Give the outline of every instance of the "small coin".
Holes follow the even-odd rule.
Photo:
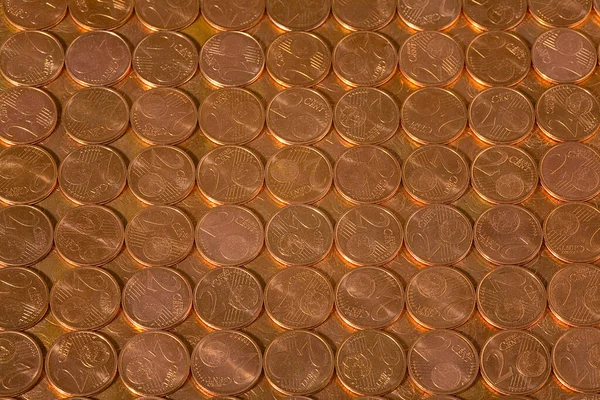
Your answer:
[[[154,206],[141,209],[131,220],[128,224],[125,233],[126,246],[131,256],[140,263],[149,267],[164,267],[174,265],[181,261],[189,254],[193,247],[194,237],[194,228],[189,218],[177,208],[169,206]]]
[[[188,139],[196,129],[197,121],[197,110],[194,101],[183,91],[173,88],[156,88],[145,92],[134,101],[131,111],[130,118],[132,129],[142,141],[155,145],[175,145]]]
[[[329,15],[331,4],[331,0],[300,0],[292,2],[285,2],[278,0],[266,0],[266,7],[267,14],[273,23],[281,29],[288,31],[307,31],[315,29],[324,23]]]
[[[234,0],[201,0],[201,4],[202,14],[205,20],[213,27],[220,30],[227,30],[242,31],[250,29],[259,23],[265,11],[265,0],[253,0],[249,2]]]
[[[55,26],[63,19],[67,12],[67,0],[34,0],[30,1],[12,0],[3,0],[2,4],[6,20],[18,28],[27,30],[34,29],[43,30]]]
[[[199,121],[200,127],[205,136],[215,143],[223,145],[240,145],[252,141],[262,132],[265,121],[265,112],[261,100],[251,92],[241,88],[225,88],[211,92],[202,103],[199,110]]]
[[[44,316],[48,309],[49,296],[48,287],[42,277],[32,269],[21,267],[9,267],[0,269],[0,330],[23,330],[33,326],[39,322]]]
[[[29,336],[20,332],[6,331],[0,333],[0,347],[2,351],[0,374],[0,380],[2,384],[0,387],[0,396],[15,396],[24,393],[33,387],[41,376],[43,368],[43,356],[40,348],[36,341]]]
[[[0,208],[0,264],[7,267],[12,266],[27,266],[35,264],[46,256],[51,251],[53,240],[53,224],[45,213],[41,210],[35,207],[26,205],[15,205],[6,207]]]
[[[549,306],[554,315],[563,322],[572,326],[592,326],[600,323],[600,307],[598,293],[600,277],[600,271],[596,266],[584,264],[578,264],[565,266],[555,273],[548,286],[548,300]]]
[[[444,30],[454,24],[459,18],[461,11],[461,0],[449,0],[442,2],[435,2],[415,0],[398,0],[398,12],[400,19],[410,27],[417,30],[424,31]]]
[[[199,0],[172,1],[156,0],[141,0],[135,2],[135,12],[141,23],[151,30],[164,30],[173,31],[180,30],[192,24],[196,19],[199,13],[200,7]]]
[[[332,378],[334,370],[334,353],[325,340],[315,333],[303,330],[295,330],[282,333],[275,338],[267,348],[264,354],[264,372],[269,383],[278,391],[288,395],[307,395],[320,390],[326,386]]]
[[[355,206],[340,217],[335,228],[335,238],[337,251],[349,262],[358,266],[377,266],[390,262],[398,253],[402,245],[404,233],[400,222],[390,210],[378,205],[365,205]]]
[[[475,308],[476,296],[474,287],[468,277],[455,268],[449,267],[428,267],[416,274],[407,285],[406,294],[406,302],[407,310],[413,319],[423,326],[430,329],[448,329],[460,326],[470,318]]]
[[[528,0],[529,5],[529,9],[536,21],[543,25],[554,28],[563,27],[573,27],[583,22],[590,13],[592,8],[592,0],[571,0],[564,4],[561,0],[552,0],[548,1],[536,0]]]
[[[275,274],[266,285],[264,301],[266,312],[273,321],[285,329],[310,329],[322,324],[329,316],[333,308],[334,302],[333,288],[325,275],[314,268],[306,267],[285,268]]]
[[[333,69],[338,78],[347,85],[355,87],[360,86],[380,86],[387,82],[394,74],[396,70],[398,61],[396,49],[393,43],[383,35],[375,32],[355,32],[343,37],[336,46],[333,53]]]
[[[220,204],[238,204],[248,202],[258,194],[262,188],[264,180],[264,167],[257,155],[249,149],[238,146],[221,146],[208,153],[200,160],[197,170],[197,182],[200,192],[211,201]]]
[[[382,28],[392,21],[396,10],[396,0],[377,0],[369,2],[365,2],[361,0],[333,0],[332,7],[332,13],[334,17],[344,28],[354,31],[371,31],[378,30]]]
[[[265,64],[265,57],[263,49],[257,40],[249,34],[242,32],[220,32],[210,37],[204,44],[200,53],[200,69],[203,76],[214,86],[221,87],[246,86],[256,81],[260,76]]]
[[[75,0],[69,0],[69,7],[70,15],[76,23],[86,29],[93,30],[101,29],[112,30],[124,24],[131,17],[134,7],[134,0],[89,0],[85,1]]]
[[[336,370],[341,383],[349,390],[360,395],[382,395],[390,392],[400,385],[406,373],[406,357],[400,343],[390,334],[382,331],[372,330],[355,332],[345,340],[338,350],[336,357]]]
[[[268,222],[265,229],[266,247],[272,257],[282,264],[289,266],[307,266],[315,264],[324,259],[330,251],[333,245],[333,227],[328,217],[321,211],[315,207],[304,205],[289,205],[278,211]]]
[[[255,276],[248,269],[237,267],[222,267],[210,270],[199,281],[194,292],[194,310],[202,322],[214,329],[240,329],[254,322],[261,312],[263,304],[263,293],[261,285]]]
[[[17,144],[33,144],[41,141],[48,137],[54,130],[57,124],[58,114],[57,105],[51,96],[44,91],[31,87],[14,87],[3,90],[0,94],[0,114],[3,116],[0,119],[0,140],[12,145]]]
[[[541,319],[546,309],[547,297],[545,287],[539,278],[525,268],[514,266],[499,266],[487,274],[481,281],[477,289],[477,301],[478,309],[484,319],[493,325],[501,329],[523,329],[531,326]]]
[[[362,267],[353,270],[342,277],[336,287],[335,298],[336,310],[341,319],[349,325],[357,329],[380,329],[391,325],[399,318],[404,308],[404,291],[400,282],[393,273],[383,268],[377,267]]]
[[[79,267],[71,269],[64,273],[60,277],[54,284],[50,293],[50,305],[53,315],[62,326],[70,330],[97,330],[111,322],[119,312],[121,292],[119,285],[113,276],[105,270],[97,267]]]
[[[552,350],[552,364],[554,373],[560,382],[569,389],[580,392],[589,393],[599,392],[600,388],[600,384],[598,378],[600,375],[600,368],[596,363],[593,358],[600,346],[600,330],[592,327],[570,328],[556,341]]]
[[[162,396],[172,393],[181,387],[188,378],[190,367],[190,356],[184,343],[172,333],[164,331],[150,331],[137,334],[127,341],[119,355],[118,368],[121,379],[127,388],[137,395],[149,395]]]
[[[513,0],[493,1],[465,0],[463,3],[463,11],[466,18],[469,22],[480,30],[489,31],[493,31],[508,30],[517,26],[526,16],[528,9],[527,0]]]

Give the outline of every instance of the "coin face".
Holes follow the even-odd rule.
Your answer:
[[[92,30],[101,29],[109,30],[114,29],[124,24],[133,13],[134,5],[134,0],[111,0],[107,1],[87,0],[82,1],[74,0],[69,0],[69,6],[70,14],[76,23],[86,29]]]
[[[265,56],[262,48],[258,41],[250,35],[242,32],[220,32],[210,37],[204,44],[200,53],[200,69],[204,77],[213,85],[219,87],[248,86],[259,78],[265,64]]]
[[[176,2],[160,0],[143,0],[135,2],[135,12],[141,23],[151,30],[163,30],[174,31],[183,29],[192,23],[198,16],[200,7],[199,0],[185,0]]]
[[[461,11],[461,0],[451,0],[440,3],[436,2],[408,0],[398,0],[398,13],[402,21],[412,28],[418,30],[425,30],[430,31],[439,30],[443,30],[454,24],[459,18]]]
[[[205,20],[213,27],[220,30],[226,30],[243,31],[251,28],[260,22],[265,10],[265,0],[253,0],[248,2],[236,0],[201,0],[201,4],[202,14]]]
[[[261,312],[263,304],[263,293],[261,285],[255,276],[247,268],[233,267],[220,267],[209,271],[199,281],[194,292],[194,310],[202,322],[214,329],[238,329],[246,326],[254,322]]]
[[[49,295],[48,288],[43,278],[36,272],[30,268],[18,267],[9,267],[0,269],[0,330],[24,330],[38,323],[44,316],[48,308]]]
[[[468,21],[479,29],[486,31],[498,31],[511,29],[518,25],[525,17],[528,9],[527,0],[504,0],[499,2],[491,1],[465,0],[462,5],[464,14]]]
[[[173,265],[183,260],[192,250],[194,239],[194,229],[191,221],[184,213],[175,207],[167,206],[152,206],[140,210],[128,223],[125,234],[126,247],[133,258],[140,263],[149,267],[164,267]]]
[[[0,208],[0,264],[6,267],[13,266],[27,266],[35,264],[46,256],[52,248],[53,236],[53,224],[45,213],[41,210],[35,207],[26,205],[15,205],[6,207]]]
[[[0,345],[2,349],[2,357],[0,360],[2,367],[0,370],[0,379],[3,383],[0,387],[0,395],[5,396],[14,396],[26,392],[34,386],[40,377],[43,369],[43,359],[42,352],[38,344],[29,336],[23,333],[10,331],[0,332]]]
[[[288,31],[303,31],[312,30],[323,24],[329,16],[331,5],[331,0],[303,0],[291,2],[292,3],[279,0],[266,0],[266,10],[269,17],[274,24],[281,29]]]
[[[600,390],[600,385],[597,379],[600,374],[600,369],[591,358],[600,344],[600,330],[596,328],[587,327],[569,329],[557,340],[552,350],[552,364],[554,373],[560,382],[571,390],[582,392],[588,392],[592,393]],[[581,362],[584,360],[588,362]]]
[[[393,391],[402,381],[406,373],[406,360],[404,351],[396,339],[391,335],[382,331],[368,330],[354,333],[343,342],[336,355],[336,370],[341,383],[349,390],[360,395],[380,395]]]
[[[3,90],[0,94],[0,112],[2,116],[0,120],[0,139],[8,144],[31,144],[39,142],[48,137],[54,130],[56,126],[58,117],[57,105],[50,95],[39,89],[31,87],[13,87]]]
[[[375,32],[356,32],[345,36],[339,41],[334,50],[333,55],[333,69],[338,78],[347,85],[355,87],[360,86],[380,86],[387,82],[395,73],[398,59],[396,49],[392,42],[384,36]]]
[[[548,286],[548,303],[551,310],[555,316],[563,322],[573,326],[592,326],[600,323],[600,306],[597,301],[598,297],[597,292],[598,288],[597,283],[600,278],[600,271],[596,266],[585,264],[567,265],[554,274]]]
[[[51,0],[47,1],[41,0],[35,0],[26,2],[18,0],[3,0],[2,3],[5,19],[17,28],[26,30],[35,29],[44,30],[57,24],[63,19],[67,12],[67,0]]]
[[[589,14],[592,8],[592,0],[572,0],[565,4],[558,0],[545,1],[537,0],[528,0],[530,11],[536,21],[546,26],[555,28],[562,27],[572,27],[577,25],[584,21]]]
[[[321,211],[315,207],[304,205],[289,205],[277,212],[269,221],[266,226],[266,247],[272,257],[279,262],[287,266],[307,266],[315,264],[324,259],[332,248],[333,242],[333,227],[328,217]]]
[[[120,308],[121,291],[117,282],[113,276],[105,270],[97,267],[80,267],[71,269],[64,273],[60,277],[54,284],[50,293],[50,305],[53,315],[62,326],[70,330],[96,330],[110,323],[116,316]]]
[[[381,29],[389,23],[393,19],[396,9],[396,0],[378,0],[369,2],[365,2],[361,0],[333,0],[332,7],[332,13],[335,19],[345,28],[354,31],[372,31]]]

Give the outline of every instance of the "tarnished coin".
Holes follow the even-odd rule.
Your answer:
[[[463,324],[471,317],[475,308],[476,296],[474,287],[468,277],[455,268],[449,267],[428,267],[416,274],[409,282],[406,289],[406,302],[407,310],[413,319],[423,326],[430,329],[447,329],[454,328]]]
[[[196,20],[200,7],[199,0],[168,1],[162,0],[140,0],[135,2],[135,12],[141,23],[151,30],[170,30],[168,31],[180,30],[186,27]]]
[[[54,388],[64,395],[69,396],[89,396],[100,392],[107,388],[115,379],[117,371],[117,354],[115,349],[108,339],[99,333],[87,331],[80,331],[67,333],[59,337],[53,344],[45,358],[45,366],[46,376]]]
[[[205,20],[213,27],[220,30],[231,30],[240,31],[247,30],[259,23],[265,11],[265,0],[253,0],[249,1],[229,0],[201,0],[201,4],[202,14]]]
[[[600,345],[600,329],[589,327],[568,329],[556,342],[552,350],[552,364],[554,373],[560,382],[568,388],[574,391],[592,393],[600,391],[600,368],[596,363],[594,357]]]
[[[487,274],[480,282],[477,289],[477,301],[478,309],[484,319],[494,326],[503,329],[523,329],[531,326],[541,319],[546,309],[547,297],[545,287],[539,278],[525,268],[514,266],[499,266]]]
[[[461,0],[446,0],[442,2],[435,1],[409,0],[398,0],[398,12],[400,19],[410,27],[414,29],[423,31],[444,30],[454,24],[459,18],[461,11]]]
[[[365,31],[378,30],[382,28],[392,21],[396,10],[396,0],[379,0],[367,2],[360,0],[333,0],[332,6],[332,13],[335,19],[344,27],[349,30],[356,31]]]
[[[393,43],[383,35],[375,32],[355,32],[343,37],[335,47],[333,54],[333,69],[338,78],[346,84],[353,87],[362,86],[380,86],[387,82],[394,74],[396,70],[398,61],[396,49]]]
[[[332,182],[332,167],[326,155],[320,151],[310,146],[293,145],[285,147],[272,156],[266,164],[265,173],[265,180],[266,186],[272,196],[280,202],[288,204],[298,204],[313,203],[324,197],[330,189]]]
[[[266,10],[269,17],[274,24],[281,29],[288,31],[306,31],[315,29],[324,23],[329,15],[331,4],[331,0],[300,0],[291,2],[279,0],[266,0]]]
[[[188,378],[190,367],[190,356],[184,343],[172,333],[164,331],[150,331],[137,334],[127,341],[119,355],[118,368],[121,379],[127,388],[138,395],[149,395],[162,396],[172,393],[181,387]]]
[[[54,130],[57,124],[58,114],[57,106],[53,98],[44,91],[36,88],[28,87],[14,87],[3,90],[0,95],[0,140],[12,145],[17,144],[33,144],[41,141],[48,137]]]
[[[376,88],[365,87],[353,89],[345,93],[335,105],[334,116],[334,124],[336,130],[344,140],[354,144],[378,144],[391,138],[399,128],[400,120],[400,114],[398,106],[393,98],[385,92]]]
[[[48,287],[43,278],[36,272],[33,269],[21,267],[10,267],[0,269],[0,330],[23,330],[33,326],[43,318],[48,308],[49,296]]]
[[[53,315],[62,326],[70,330],[96,330],[110,323],[116,316],[120,308],[121,291],[117,282],[113,276],[105,270],[97,267],[79,267],[73,268],[62,274],[54,284],[50,293],[50,305]]]
[[[236,331],[219,331],[209,333],[200,340],[194,349],[191,358],[191,372],[194,383],[205,392],[216,395],[229,395],[242,393],[253,387],[261,376],[262,368],[262,352],[256,342],[249,336],[244,333]]]
[[[430,87],[420,89],[410,94],[403,103],[401,110],[402,127],[409,137],[422,144],[445,144],[453,141],[459,137],[467,126],[467,108],[464,101],[454,92],[441,88]]]
[[[304,205],[289,205],[278,211],[267,223],[265,231],[266,247],[272,257],[282,264],[289,266],[309,266],[317,263],[325,258],[333,246],[333,227],[328,217],[321,211],[315,207]]]
[[[532,48],[532,60],[533,68],[545,79],[554,83],[577,83],[582,81],[589,77],[593,72],[597,63],[597,54],[595,46],[587,36],[581,32],[566,28],[556,28],[543,33],[534,42]],[[571,3],[575,4],[576,0]]]
[[[0,72],[5,79],[14,85],[23,86],[42,86],[54,80],[62,72],[65,57],[62,45],[54,36],[48,33],[39,31],[23,31],[9,36],[0,48]]]
[[[197,123],[197,110],[194,101],[184,92],[174,88],[157,88],[145,92],[134,101],[130,116],[131,126],[140,139],[150,144],[159,145],[175,145],[188,139],[196,129]]]
[[[282,327],[288,329],[307,329],[315,327],[321,324],[329,317],[334,305],[334,296],[333,289],[327,277],[316,269],[308,267],[296,267],[284,269],[275,274],[266,285],[264,301],[266,312],[273,321]]]
[[[233,267],[222,267],[210,270],[199,281],[194,292],[194,310],[203,323],[215,329],[239,329],[252,323],[260,315],[263,304],[263,293],[261,285],[256,277],[247,268]]]
[[[336,370],[341,383],[349,390],[360,395],[381,395],[393,391],[402,381],[406,373],[406,357],[400,343],[390,334],[382,331],[372,330],[367,330],[354,333],[345,340],[338,350],[336,357]]]
[[[29,390],[36,384],[42,373],[43,367],[43,357],[41,349],[37,342],[27,335],[20,332],[7,331],[5,332],[0,332],[0,349],[2,349],[0,360],[0,395],[3,396],[15,396],[23,393]]]
[[[264,354],[264,372],[269,383],[277,390],[288,395],[304,395],[313,393],[320,390],[326,386],[332,378],[334,370],[334,353],[328,344],[317,334],[303,330],[295,330],[280,334],[270,343]]]
[[[599,294],[600,270],[596,266],[585,264],[575,264],[566,266],[557,271],[552,278],[548,286],[548,303],[551,310],[556,317],[562,321],[572,326],[592,326],[600,323],[600,309]]]
[[[336,311],[344,322],[357,329],[377,329],[384,328],[394,323],[400,316],[404,308],[404,291],[399,280],[392,272],[380,267],[362,267],[353,270],[344,275],[340,280],[336,288],[335,299]]]
[[[124,228],[119,216],[106,207],[95,205],[84,205],[69,210],[57,224],[54,234],[54,240],[57,252],[69,263],[79,266],[99,266],[107,263],[118,255],[123,245],[124,237]]]
[[[17,28],[26,30],[35,29],[43,30],[55,26],[63,19],[67,12],[67,0],[32,0],[28,1],[14,0],[3,0],[2,5],[5,18]]]
[[[193,247],[194,237],[194,228],[189,218],[177,208],[169,206],[152,206],[140,210],[127,225],[125,235],[126,246],[131,256],[140,263],[149,267],[164,267],[173,265],[181,261],[189,254]]]
[[[465,17],[471,24],[484,31],[493,31],[506,30],[516,27],[525,17],[528,10],[527,0],[510,0],[492,1],[464,0],[462,6]]]
[[[406,224],[406,235],[405,242],[408,251],[416,260],[426,265],[449,265],[454,264],[463,259],[469,252],[473,239],[473,233],[470,221],[462,212],[451,206],[440,204],[422,206],[410,216]]]
[[[143,38],[135,48],[132,58],[132,66],[138,78],[145,84],[151,87],[170,87],[182,85],[193,77],[198,67],[198,52],[195,44],[186,36],[177,32],[157,32]],[[139,4],[158,1],[154,0],[141,0],[136,2],[136,10]],[[161,4],[180,4],[167,1],[160,1]],[[185,0],[189,3],[197,2],[197,0]]]
[[[446,34],[434,31],[424,31],[410,36],[403,44],[399,53],[399,61],[400,69],[405,78],[414,84],[420,86],[444,86],[449,84],[456,80],[460,75],[463,69],[464,63],[464,56],[463,51],[456,41]]]
[[[197,170],[197,182],[200,192],[211,201],[220,204],[238,204],[247,202],[254,198],[261,190],[264,180],[264,168],[262,162],[255,153],[246,148],[238,146],[221,146],[208,153],[200,160]]]
[[[69,0],[69,7],[70,15],[76,23],[86,29],[92,30],[101,29],[112,30],[124,24],[133,13],[134,5],[134,0]]]
[[[200,53],[200,70],[204,77],[213,85],[219,87],[246,86],[257,80],[260,76],[265,64],[265,56],[262,47],[256,39],[247,33],[239,32],[221,32],[210,37],[204,44]]]
[[[165,205],[177,203],[189,195],[194,186],[195,168],[192,160],[186,152],[174,146],[151,146],[137,154],[129,165],[127,181],[132,192],[142,202],[153,205]]]
[[[347,150],[337,160],[334,170],[334,184],[340,195],[350,202],[358,204],[383,202],[393,197],[399,188],[402,174],[399,163],[395,155],[382,147],[370,145],[361,145]]]
[[[561,0],[552,0],[548,1],[538,0],[528,0],[529,5],[529,9],[535,20],[543,25],[554,28],[563,27],[573,27],[583,22],[590,13],[592,8],[592,0],[571,0],[564,2]]]
[[[26,205],[15,205],[0,208],[0,265],[7,266],[27,266],[35,264],[46,256],[52,248],[53,238],[53,224],[45,213],[41,210],[35,207]]]

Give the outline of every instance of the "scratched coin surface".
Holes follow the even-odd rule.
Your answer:
[[[57,124],[58,115],[58,111],[56,103],[50,95],[40,89],[31,87],[14,87],[3,90],[0,94],[0,139],[10,145],[18,144],[31,144],[39,142],[48,137],[54,130]]]
[[[48,286],[42,277],[32,269],[23,267],[9,267],[0,269],[0,330],[23,330],[31,327],[38,323],[44,316],[48,308],[49,297]]]
[[[273,23],[281,29],[288,31],[303,31],[312,30],[323,24],[329,16],[331,5],[331,0],[302,0],[290,2],[279,0],[266,0],[266,8],[267,14]]]
[[[55,26],[63,19],[67,12],[67,0],[34,0],[30,1],[12,0],[3,0],[2,3],[5,18],[17,28],[26,30],[35,29],[43,30]]]
[[[69,330],[96,330],[110,323],[116,316],[119,311],[121,291],[117,282],[111,274],[103,269],[95,267],[80,267],[70,269],[61,275],[59,279],[54,282],[50,295],[50,305],[52,314],[61,325]]]
[[[20,332],[5,331],[7,332],[0,332],[0,348],[2,351],[0,354],[0,395],[5,396],[15,396],[26,392],[34,386],[42,374],[44,360],[41,349],[37,342],[29,336]]]
[[[600,307],[598,291],[600,288],[598,284],[600,280],[600,270],[595,266],[587,264],[576,264],[566,266],[557,271],[552,278],[548,286],[548,303],[551,310],[555,316],[563,322],[573,326],[592,326],[600,323]]]
[[[398,60],[397,52],[393,43],[383,35],[375,32],[355,32],[343,37],[335,47],[333,54],[333,69],[338,78],[347,85],[355,87],[358,86],[380,86],[390,80],[396,71]]]
[[[181,261],[189,254],[193,247],[194,237],[194,228],[189,218],[180,210],[171,206],[154,206],[141,209],[129,222],[125,232],[125,240],[127,249],[132,257],[141,264],[150,267],[164,267],[173,265]]]
[[[458,20],[461,12],[461,0],[448,0],[441,2],[434,1],[410,0],[398,0],[398,13],[402,21],[412,28],[421,31],[426,30],[428,31],[441,30],[448,28]]]
[[[541,1],[543,0],[528,0],[529,5],[529,9],[535,20],[543,25],[554,28],[561,27],[572,27],[581,24],[589,14],[592,8],[592,0],[570,0],[566,2],[559,0]]]
[[[396,10],[396,0],[378,0],[366,2],[359,0],[333,0],[331,10],[334,17],[342,26],[349,30],[356,31],[367,31],[378,30],[382,28],[392,21]]]
[[[239,267],[219,267],[211,270],[202,276],[195,289],[193,302],[195,311],[202,322],[214,329],[237,329],[245,327],[255,321],[261,312],[263,304],[263,290],[257,278],[248,269]]]
[[[86,29],[92,30],[103,29],[110,30],[115,29],[125,23],[133,13],[134,5],[134,0],[111,0],[107,1],[97,0],[69,0],[69,8],[70,14],[76,23]]]
[[[554,374],[562,384],[574,391],[593,393],[600,390],[600,368],[596,363],[594,359],[596,352],[600,346],[600,329],[591,327],[583,327],[568,329],[556,342],[552,350],[552,362]]]
[[[359,205],[349,210],[339,218],[335,228],[336,249],[344,259],[357,266],[373,266],[382,265],[393,260],[400,250],[403,240],[404,234],[401,223],[391,211],[379,205]]]
[[[200,5],[198,0],[167,1],[163,0],[141,0],[135,2],[135,12],[141,23],[151,30],[180,30],[186,27],[196,20],[199,13]]]
[[[466,18],[469,22],[480,30],[488,31],[494,31],[507,30],[513,28],[523,21],[527,13],[528,9],[527,0],[513,0],[491,1],[465,0],[463,3],[463,11]]]
[[[6,267],[11,266],[29,266],[34,264],[41,260],[48,254],[52,247],[53,239],[53,224],[44,211],[35,207],[27,205],[15,205],[0,208],[0,264]]]
[[[250,29],[260,22],[265,10],[265,0],[253,0],[249,1],[229,0],[201,0],[201,5],[202,15],[209,24],[215,28],[221,30],[230,30],[241,31]]]
[[[264,301],[266,312],[273,321],[285,329],[309,329],[321,325],[329,316],[334,306],[334,294],[332,286],[327,277],[316,269],[308,267],[296,267],[282,269],[270,279],[265,288]]]

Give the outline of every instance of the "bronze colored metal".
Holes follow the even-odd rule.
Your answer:
[[[582,326],[590,326],[597,325],[600,320],[600,309],[597,303],[597,282],[600,277],[600,271],[595,265],[581,264],[567,265],[554,274],[548,286],[548,305],[555,316],[566,324],[577,327]]]
[[[43,279],[38,273],[31,269],[22,267],[8,267],[0,269],[0,330],[23,330],[31,327],[38,323],[44,316],[48,310],[49,294],[47,285]]]
[[[412,0],[398,0],[398,13],[402,21],[407,24],[410,28],[421,31],[426,31],[443,30],[448,28],[458,21],[461,11],[461,0],[451,0],[443,2],[416,1]]]
[[[3,383],[0,387],[0,395],[5,396],[15,396],[26,392],[36,384],[42,374],[43,366],[43,359],[42,350],[35,340],[25,333],[9,331],[0,332],[0,342],[2,350],[2,369],[0,369],[0,376]],[[19,374],[14,372],[19,370]]]
[[[21,144],[33,144],[44,140],[53,132],[57,124],[58,116],[58,112],[56,103],[48,93],[38,88],[26,87],[13,87],[5,90],[0,93],[0,108],[3,116],[0,120],[0,140],[10,145]]]
[[[174,1],[154,0],[135,1],[135,12],[141,23],[149,29],[156,31],[164,31],[162,30],[174,31],[183,29],[193,23],[198,16],[200,7],[199,0],[189,0],[173,2]]]
[[[352,31],[359,31],[378,30],[382,28],[392,21],[396,10],[396,0],[378,0],[366,2],[359,0],[333,0],[331,8],[333,17],[345,28]]]
[[[250,29],[259,23],[265,11],[265,0],[255,0],[248,2],[236,0],[201,0],[201,5],[202,15],[209,24],[215,28],[221,30],[233,30],[242,31]]]
[[[52,247],[54,230],[53,224],[46,214],[40,209],[33,206],[25,205],[15,205],[1,208],[0,211],[0,265],[8,267],[22,267],[32,265],[42,260],[50,251]]]
[[[126,23],[133,13],[134,5],[134,0],[89,0],[85,1],[77,0],[69,0],[69,7],[70,15],[76,23],[86,29],[91,30],[103,29],[108,30],[116,29]]]
[[[67,13],[68,0],[36,0],[24,2],[19,0],[2,0],[2,6],[6,20],[19,29],[30,30],[36,29],[41,30],[47,29],[53,27],[61,21]]]
[[[331,5],[331,0],[313,1],[315,0],[300,0],[292,2],[286,2],[278,0],[266,0],[266,8],[267,14],[273,23],[279,28],[286,31],[305,31],[314,30],[325,22],[329,16]]]

